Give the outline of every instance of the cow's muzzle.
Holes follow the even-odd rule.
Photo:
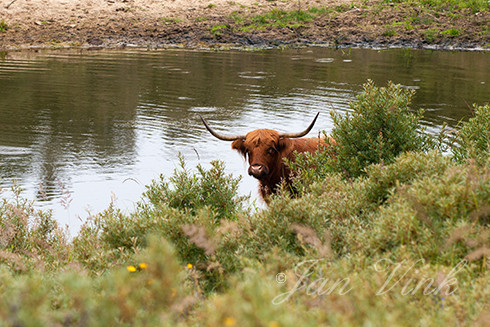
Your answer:
[[[268,172],[266,167],[260,164],[254,164],[250,166],[248,170],[249,175],[250,175],[258,179],[262,179],[263,177],[267,175]]]

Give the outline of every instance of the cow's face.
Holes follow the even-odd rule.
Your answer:
[[[299,138],[305,136],[313,127],[318,117],[318,112],[311,124],[304,131],[297,133],[282,132],[280,133],[276,131],[267,129],[261,129],[253,131],[245,135],[224,135],[213,130],[202,117],[200,117],[207,130],[218,139],[226,141],[233,141],[232,148],[238,150],[245,158],[248,156],[250,166],[248,170],[249,174],[260,180],[271,180],[276,179],[281,172],[284,165],[282,158],[288,155],[291,151],[292,143],[291,138]]]
[[[289,139],[280,137],[277,131],[266,129],[260,129],[248,133],[244,139],[237,139],[232,144],[232,148],[238,151],[246,158],[248,157],[249,165],[248,174],[260,180],[266,179],[272,174],[281,169],[283,163],[282,161],[284,150],[288,145],[290,141]]]

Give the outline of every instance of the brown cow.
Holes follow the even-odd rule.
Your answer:
[[[298,133],[281,133],[274,130],[266,129],[258,129],[243,135],[230,136],[222,135],[213,130],[201,116],[201,118],[206,128],[211,134],[219,139],[227,141],[233,141],[232,148],[238,151],[246,159],[248,155],[249,164],[248,173],[252,176],[259,180],[259,190],[263,199],[267,201],[268,197],[271,193],[275,193],[282,180],[290,185],[291,181],[291,172],[284,162],[284,157],[293,162],[294,158],[294,150],[300,153],[305,152],[312,153],[316,151],[320,144],[325,145],[325,141],[320,138],[300,138],[308,133],[313,127],[319,114],[318,113],[308,128],[302,132]]]

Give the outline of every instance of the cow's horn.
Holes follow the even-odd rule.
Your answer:
[[[310,131],[313,127],[319,115],[319,113],[317,113],[317,114],[312,122],[308,127],[307,129],[301,132],[297,133],[279,133],[279,135],[280,137],[295,138],[301,137],[309,133]]]
[[[199,115],[206,128],[212,135],[221,140],[229,141],[233,141],[239,139],[243,139],[247,136],[243,135],[239,135],[233,136],[223,135],[218,133],[211,128],[204,119],[201,115]]]

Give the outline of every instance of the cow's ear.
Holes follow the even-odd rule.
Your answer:
[[[233,141],[232,145],[232,149],[237,150],[242,156],[246,157],[246,148],[244,144],[244,140],[242,139],[238,139],[234,141]]]
[[[277,150],[280,151],[281,151],[290,146],[291,142],[292,141],[288,138],[280,138],[277,145]]]

